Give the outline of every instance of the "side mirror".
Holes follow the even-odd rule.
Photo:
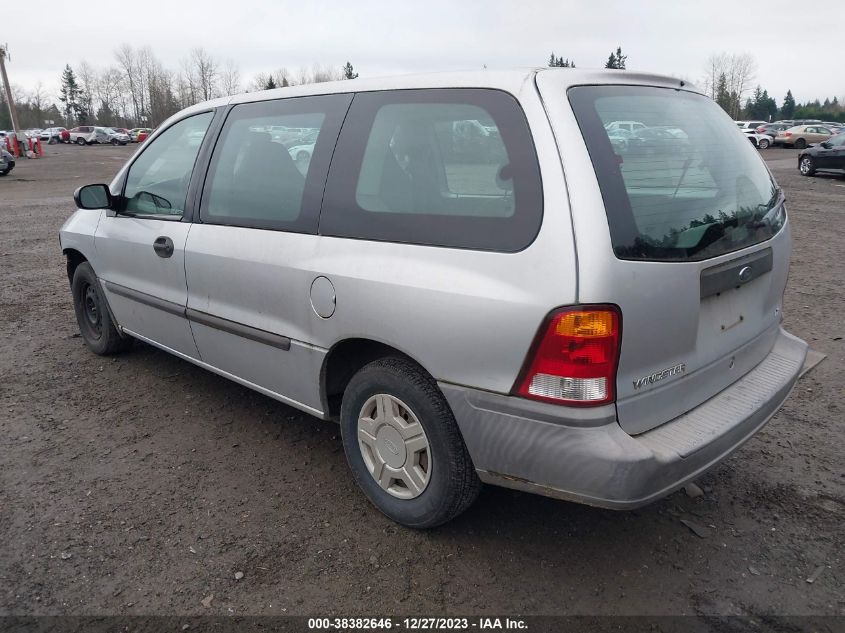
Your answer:
[[[826,149],[831,149],[832,146],[831,145],[829,142],[825,141],[825,142],[820,143],[821,147],[825,148]]]
[[[73,196],[77,207],[81,209],[104,209],[111,208],[112,198],[110,191],[107,185],[103,184],[92,184],[80,187],[74,192]]]

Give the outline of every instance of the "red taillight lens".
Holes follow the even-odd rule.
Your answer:
[[[792,136],[792,133],[788,131],[786,131],[785,133],[784,131],[784,136],[788,136],[786,137]]]
[[[516,395],[537,400],[577,406],[594,406],[612,402],[615,398],[615,380],[621,341],[621,314],[616,306],[601,305],[566,308],[555,311],[546,319],[530,351],[513,391]]]

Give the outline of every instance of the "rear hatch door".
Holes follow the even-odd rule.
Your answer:
[[[622,343],[617,378],[617,412],[620,425],[631,434],[641,433],[685,413],[720,392],[758,364],[772,348],[781,318],[781,300],[787,277],[790,241],[781,194],[756,150],[719,107],[703,95],[660,84],[563,86],[539,73],[538,84],[545,103],[558,102],[556,107],[546,107],[559,142],[570,195],[578,256],[579,303],[616,303],[622,312]],[[645,128],[623,143],[607,134],[617,120],[644,122]]]

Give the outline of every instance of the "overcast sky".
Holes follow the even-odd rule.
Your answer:
[[[333,1],[239,0],[85,0],[79,4],[63,0],[25,2],[3,0],[1,39],[9,44],[12,60],[7,66],[11,82],[29,91],[39,80],[53,97],[58,91],[61,68],[86,60],[98,69],[115,63],[114,50],[123,43],[151,47],[164,66],[175,70],[193,47],[204,47],[221,61],[231,58],[238,64],[245,84],[257,73],[317,63],[339,67],[349,60],[362,77],[423,71],[545,65],[551,51],[574,60],[578,67],[601,67],[618,44],[628,56],[628,69],[674,75],[700,84],[706,59],[715,52],[751,53],[757,61],[756,79],[780,104],[788,87],[798,101],[845,95],[845,38],[845,0],[813,0],[810,10],[799,10],[794,0],[770,0],[764,3],[739,0],[517,0],[468,0],[409,2],[378,0]]]

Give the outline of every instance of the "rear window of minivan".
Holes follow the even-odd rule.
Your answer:
[[[620,259],[694,261],[729,253],[769,239],[782,228],[785,217],[778,190],[756,149],[713,100],[692,92],[657,87],[607,86],[578,86],[569,89],[568,96],[585,141],[603,197],[615,255]],[[637,120],[646,125],[627,136],[614,133],[613,122]]]

